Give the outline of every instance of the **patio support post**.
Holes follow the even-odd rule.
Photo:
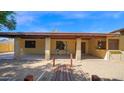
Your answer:
[[[77,61],[81,60],[81,38],[77,38],[76,41],[76,59]]]
[[[20,57],[20,48],[19,39],[21,38],[15,38],[14,41],[14,59],[19,59]]]
[[[106,36],[106,50],[108,50],[108,38]]]
[[[50,59],[50,41],[51,41],[50,37],[46,37],[45,40],[45,59],[48,60]]]
[[[106,36],[106,50],[107,50],[104,58],[105,60],[109,60],[110,56],[109,50],[108,47],[109,46],[108,43],[108,38]]]

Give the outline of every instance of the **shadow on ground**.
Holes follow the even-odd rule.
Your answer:
[[[22,60],[24,61],[10,60],[0,60],[0,80],[3,81],[10,80],[19,81],[23,81],[26,76],[29,75],[33,75],[34,79],[34,81],[38,80],[39,81],[92,81],[90,80],[95,81],[121,81],[119,80],[114,78],[112,79],[101,77],[97,75],[93,75],[95,76],[95,79],[93,79],[89,73],[85,72],[81,71],[83,70],[78,70],[77,71],[76,66],[70,67],[70,65],[64,65],[56,64],[55,68],[54,66],[53,68],[52,63],[45,63],[44,65],[43,61],[30,61]],[[76,65],[79,67],[82,65]]]

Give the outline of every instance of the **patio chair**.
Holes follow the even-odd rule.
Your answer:
[[[65,54],[69,55],[71,53],[67,50],[63,50],[55,49],[55,54],[57,55],[61,55]]]

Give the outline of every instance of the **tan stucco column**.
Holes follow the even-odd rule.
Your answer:
[[[20,38],[15,38],[14,41],[14,59],[19,59],[20,57],[20,43],[19,42]]]
[[[109,56],[108,43],[108,37],[106,37],[106,53],[104,59],[105,60],[109,60]]]
[[[77,38],[76,41],[76,58],[77,62],[79,60],[81,60],[81,38]]]
[[[45,40],[45,59],[48,60],[50,59],[50,43],[51,45],[50,41],[51,41],[50,37],[46,37]]]
[[[106,38],[106,50],[108,50],[108,38]]]

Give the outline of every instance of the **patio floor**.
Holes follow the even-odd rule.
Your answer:
[[[44,59],[44,55],[36,54],[38,55],[24,55],[19,58],[22,60],[43,60]],[[14,52],[8,52],[6,53],[0,53],[0,59],[14,59]]]
[[[22,55],[20,58],[20,60],[38,60],[36,61],[40,60],[38,61],[44,60],[45,56],[44,58],[44,55],[36,54],[38,55],[35,54],[33,55]],[[0,53],[0,59],[14,59],[14,52],[8,52],[6,53]],[[110,56],[110,61],[124,61],[124,53],[123,51],[123,55],[119,56],[121,55],[114,55]],[[104,59],[91,55],[82,55],[82,60],[86,60],[97,59],[102,60]],[[54,56],[57,60],[64,59],[70,59],[70,55],[51,55],[51,60],[53,57]],[[74,59],[75,59],[74,55],[73,58]]]
[[[38,61],[43,60],[44,60],[45,56],[44,58],[44,55],[37,54],[31,55],[32,54],[28,55],[23,55],[19,58],[22,60],[40,60]],[[6,53],[0,53],[0,59],[14,59],[14,52],[8,52]],[[121,55],[111,55],[110,57],[110,61],[115,61],[113,60],[117,61],[119,60],[120,61],[124,61],[124,53],[123,51],[123,55],[119,56]],[[82,58],[82,60],[96,59],[100,59],[98,60],[103,59],[96,56],[90,55],[89,54],[85,55],[83,54],[81,58]],[[51,55],[51,60],[53,57],[53,56],[57,59],[59,60],[60,59],[70,59],[70,55],[55,55]],[[75,59],[74,55],[73,54],[73,59]]]

